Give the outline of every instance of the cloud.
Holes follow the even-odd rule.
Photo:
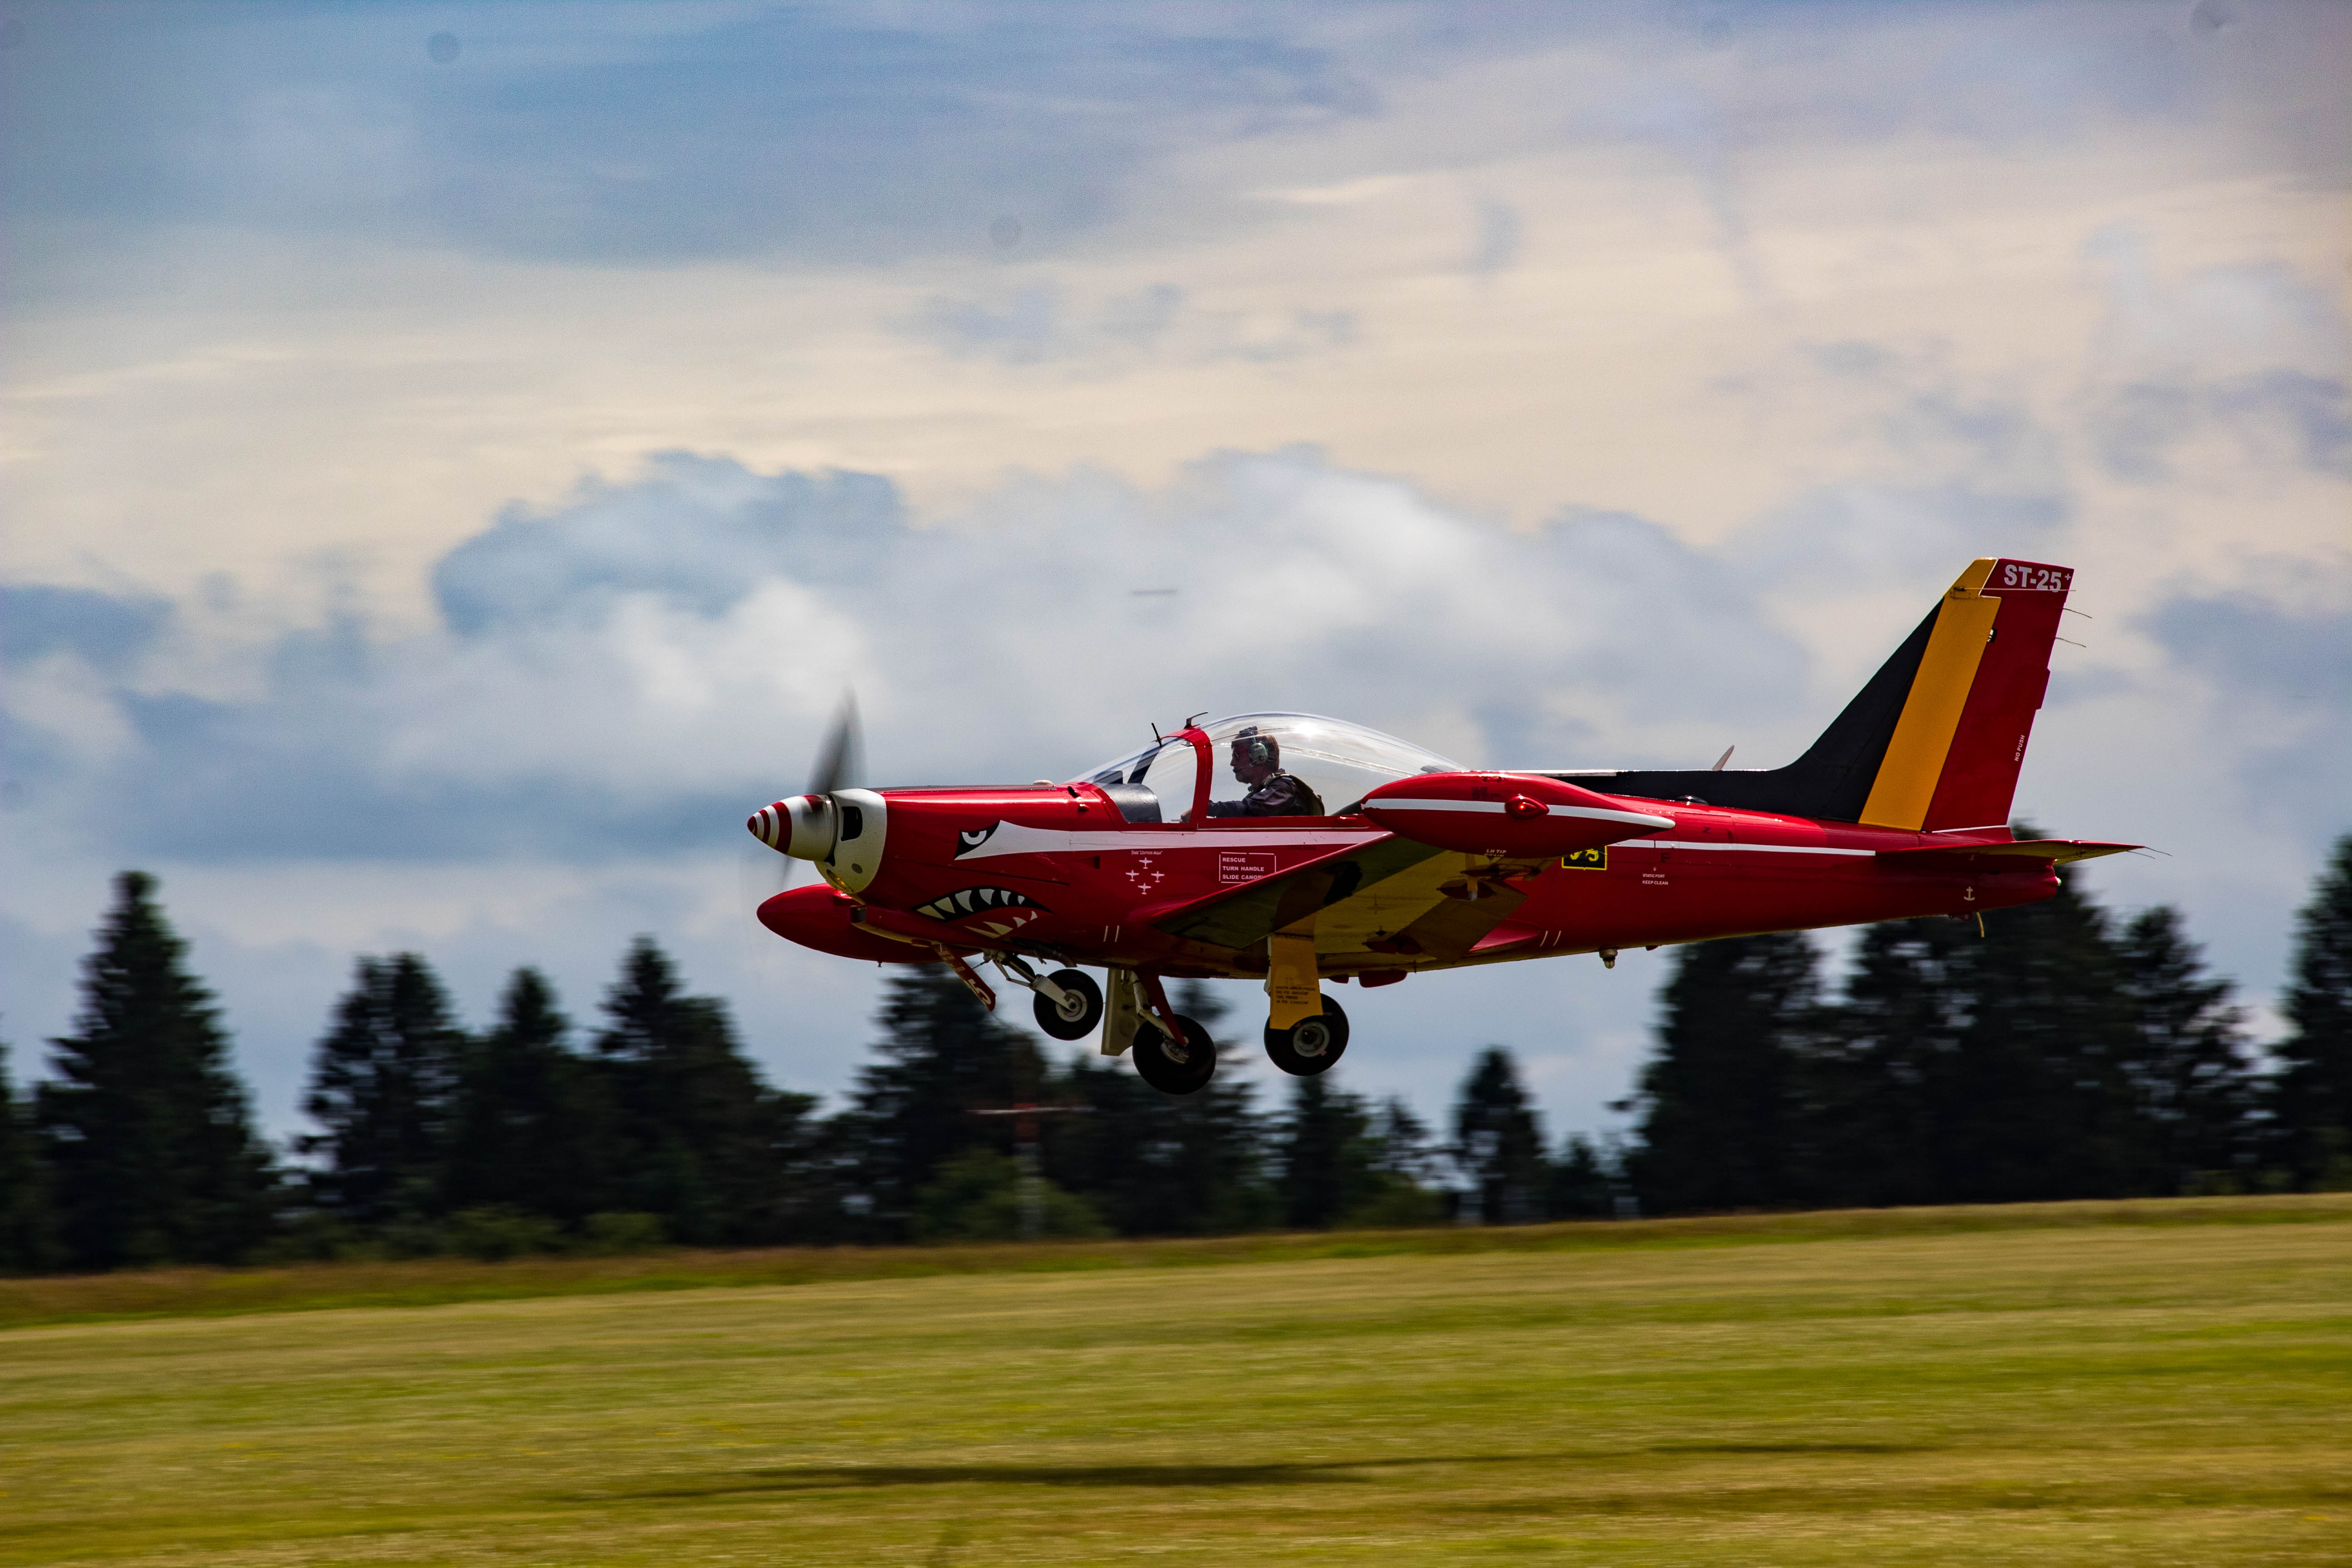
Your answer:
[[[1129,369],[1146,359],[1199,364],[1228,361],[1280,362],[1347,348],[1359,335],[1354,312],[1298,308],[1257,311],[1202,310],[1190,302],[1183,289],[1161,282],[1079,305],[1060,285],[1038,283],[982,294],[936,295],[900,327],[910,337],[932,343],[955,358],[1018,367],[1053,365],[1087,374]]]
[[[1149,350],[1162,342],[1184,308],[1184,291],[1171,284],[1157,284],[1106,299],[1089,311],[1074,309],[1065,290],[1049,285],[1030,285],[988,297],[935,296],[906,326],[911,335],[933,342],[955,357],[1016,365],[1077,360],[1128,359],[1133,351]]]
[[[1480,197],[1476,203],[1475,236],[1467,270],[1478,277],[1490,277],[1509,268],[1518,257],[1524,238],[1524,220],[1518,208],[1509,202],[1489,195]]]
[[[153,597],[119,597],[89,590],[32,584],[0,584],[0,661],[20,666],[57,652],[68,653],[100,671],[120,671],[152,644],[171,614],[169,602]]]
[[[2259,698],[2269,703],[2317,709],[2341,700],[2346,672],[2352,669],[2352,614],[2341,610],[2301,612],[2259,595],[2242,592],[2179,594],[2166,600],[2143,618],[2143,626],[2179,664],[2228,685],[2236,698]]]
[[[1573,509],[1530,535],[1445,510],[1398,480],[1340,469],[1300,449],[1205,458],[1160,492],[1088,474],[1017,480],[956,516],[917,524],[887,480],[855,474],[757,473],[722,457],[664,455],[628,483],[595,482],[548,512],[509,511],[433,568],[440,625],[417,636],[385,636],[352,614],[262,641],[254,691],[239,694],[175,679],[178,658],[135,659],[122,636],[160,612],[94,595],[20,589],[80,643],[30,618],[9,679],[17,756],[80,832],[131,852],[210,860],[561,856],[589,860],[728,841],[744,812],[798,780],[828,710],[853,685],[870,716],[878,773],[899,782],[1066,776],[1160,722],[1197,710],[1301,706],[1400,729],[1475,759],[1597,765],[1679,754],[1679,724],[1720,724],[1801,703],[1805,652],[1765,620],[1738,573],[1638,516]]]
[[[2341,374],[2352,360],[2352,326],[2337,300],[2280,260],[2269,259],[2198,268],[2168,280],[2161,275],[2139,230],[2128,225],[2110,225],[2093,234],[2084,246],[2084,257],[2104,274],[2106,311],[2099,330],[2104,352],[2110,362],[2139,374],[2193,372],[2224,379],[2281,367],[2319,374]]]
[[[2352,774],[2352,725],[2343,700],[2346,672],[2352,669],[2352,607],[2294,605],[2256,592],[2198,589],[2175,593],[2138,619],[2137,626],[2163,649],[2177,678],[2186,677],[2202,689],[2180,695],[2206,709],[2197,730],[2228,752],[2244,805],[2257,819],[2286,829],[2315,857],[2327,839],[2352,826],[2352,814],[2345,808],[2344,780]]]
[[[667,453],[651,460],[642,477],[625,487],[592,480],[555,514],[513,510],[446,555],[432,571],[435,599],[449,628],[462,637],[608,616],[616,595],[652,594],[707,616],[739,604],[767,578],[781,576],[820,588],[873,580],[883,563],[876,546],[894,539],[905,524],[898,495],[888,480],[856,474],[758,476],[729,459]]]
[[[2201,384],[2186,379],[2125,385],[2106,395],[2093,413],[2091,435],[2103,463],[2116,478],[2140,484],[2161,484],[2175,478],[2178,450],[2203,432],[2216,432],[2229,438],[2249,464],[2300,466],[2315,472],[2352,478],[2352,388],[2344,380],[2274,370],[2218,383]]]
[[[1722,243],[1752,289],[1763,286],[1757,181],[1790,154],[1922,134],[2012,152],[2116,121],[2179,120],[2258,89],[2261,121],[2238,135],[2322,176],[2340,153],[2326,133],[2344,24],[2333,8],[2263,8],[2199,44],[2182,21],[2134,7],[1976,5],[1544,8],[1463,16],[1448,5],[1254,7],[606,7],[561,4],[447,17],[460,50],[443,63],[426,51],[436,22],[406,7],[80,5],[20,5],[23,37],[0,63],[0,187],[14,246],[42,288],[71,288],[70,254],[121,249],[121,227],[200,226],[351,237],[430,249],[604,266],[781,258],[864,264],[990,252],[992,223],[1013,217],[1028,255],[1222,199],[1181,184],[1187,159],[1207,147],[1295,143],[1313,132],[1382,122],[1432,82],[1468,88],[1404,163],[1448,168],[1473,149],[1646,144],[1699,183]],[[1490,67],[1541,59],[1557,85],[1539,102],[1483,96]],[[1473,255],[1507,257],[1512,247],[1490,211]],[[1387,164],[1326,171],[1328,184],[1396,173]]]
[[[2201,268],[2168,280],[2158,274],[2141,235],[2126,226],[2110,226],[2091,237],[2084,254],[2104,271],[2108,310],[2099,331],[2099,380],[2088,414],[2088,436],[2103,466],[2116,478],[2144,486],[2173,479],[2186,447],[2218,436],[2251,468],[2296,468],[2338,477],[2352,476],[2352,322],[2336,299],[2275,259]]]
[[[222,623],[151,602],[31,589],[27,604],[70,606],[63,632],[24,636],[0,674],[10,777],[32,787],[4,802],[27,854],[0,912],[0,984],[37,1030],[68,1013],[70,969],[113,866],[152,867],[229,1008],[270,1124],[289,1128],[309,1046],[355,952],[425,951],[478,1020],[514,963],[547,966],[583,1014],[631,933],[653,929],[682,954],[694,982],[736,999],[752,1051],[795,1088],[840,1089],[861,1061],[874,973],[773,943],[746,916],[778,868],[740,828],[749,808],[801,785],[835,700],[853,684],[866,710],[876,783],[982,782],[1075,775],[1192,710],[1294,707],[1360,719],[1470,761],[1563,765],[1706,761],[1727,729],[1750,738],[1777,712],[1807,730],[1804,647],[1769,623],[1737,568],[1634,514],[1573,508],[1528,532],[1441,506],[1406,483],[1296,449],[1207,457],[1156,489],[1088,471],[1014,479],[952,515],[915,515],[887,481],[858,474],[761,473],[721,456],[664,454],[626,480],[585,483],[560,507],[509,510],[433,566],[436,625],[403,636],[350,612],[290,634],[250,626],[231,640],[255,668],[226,682],[190,649]],[[1622,1052],[1569,1061],[1555,972],[1445,977],[1361,1020],[1356,1085],[1439,1103],[1470,1046],[1501,1037],[1549,1055],[1551,1089],[1591,1110],[1620,1089]],[[1648,1005],[1638,973],[1587,1000],[1579,1022],[1630,1041]],[[164,630],[141,643],[122,633],[162,617]]]
[[[984,246],[992,218],[1014,214],[1034,243],[1088,229],[1120,210],[1139,173],[1168,146],[1245,138],[1371,111],[1377,98],[1328,50],[1245,26],[1157,26],[1133,14],[953,13],[921,18],[881,10],[699,8],[636,14],[573,6],[474,16],[454,62],[429,59],[419,14],[305,7],[184,13],[164,5],[100,10],[54,5],[39,8],[8,62],[9,207],[17,217],[156,220],[342,231],[513,257],[653,263],[777,253],[874,261]]]

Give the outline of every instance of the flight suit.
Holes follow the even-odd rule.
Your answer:
[[[1278,770],[1256,785],[1240,801],[1211,802],[1207,814],[1212,816],[1322,816],[1327,814],[1318,795],[1300,779]]]

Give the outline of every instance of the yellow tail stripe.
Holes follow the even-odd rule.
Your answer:
[[[1999,609],[1999,600],[1979,593],[1995,562],[1991,557],[1975,561],[1947,595],[1860,819],[1864,824],[1916,830],[1924,823]]]

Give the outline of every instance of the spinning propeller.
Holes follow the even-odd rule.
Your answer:
[[[862,759],[862,740],[854,693],[845,692],[814,770],[808,793],[828,797],[840,789],[855,787]]]
[[[862,762],[862,737],[854,694],[846,692],[820,751],[806,794],[761,809],[746,824],[752,835],[783,859],[780,869],[761,858],[757,879],[762,889],[752,901],[756,904],[790,888],[799,859],[828,856],[842,818],[835,799],[835,792],[856,787]]]

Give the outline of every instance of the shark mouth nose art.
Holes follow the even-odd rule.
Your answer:
[[[946,921],[965,920],[976,916],[992,916],[997,918],[974,922],[973,930],[990,936],[1003,936],[1048,912],[1047,908],[1022,892],[996,887],[973,887],[943,896],[915,909],[915,914]]]

